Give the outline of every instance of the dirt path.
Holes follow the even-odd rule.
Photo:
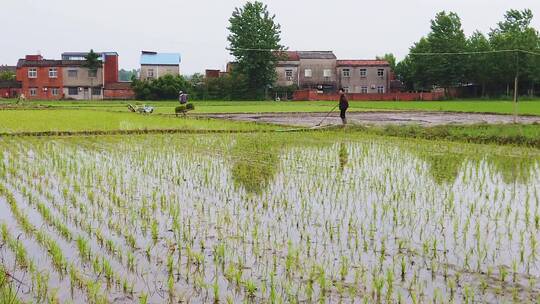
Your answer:
[[[347,113],[349,123],[356,124],[386,125],[391,124],[418,124],[426,126],[430,126],[450,124],[465,124],[488,123],[490,124],[513,123],[513,115],[506,115],[474,113],[438,112],[416,111],[383,111],[381,112],[353,112]],[[326,113],[266,113],[262,114],[210,114],[201,116],[242,121],[262,122],[275,124],[307,127],[317,125],[326,115]],[[528,124],[535,123],[540,123],[540,116],[519,116],[518,122]],[[338,124],[342,124],[338,113],[332,113],[328,118],[324,120],[323,125]]]

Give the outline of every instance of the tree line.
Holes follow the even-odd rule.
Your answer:
[[[450,88],[458,88],[471,96],[496,97],[513,93],[515,77],[518,77],[519,94],[535,95],[536,87],[540,82],[540,33],[532,26],[533,12],[529,9],[507,11],[502,20],[486,34],[476,31],[468,37],[464,33],[460,17],[454,12],[439,12],[431,22],[429,33],[411,46],[408,55],[399,63],[391,53],[376,58],[389,61],[397,77],[402,83],[405,91],[430,91],[438,88],[448,92]],[[139,81],[134,78],[133,86],[138,99],[176,99],[180,90],[189,93],[192,99],[227,100],[240,100],[244,99],[259,100],[273,96],[273,90],[294,90],[294,88],[273,88],[276,77],[275,65],[280,59],[279,54],[288,48],[281,45],[281,27],[262,2],[254,1],[234,10],[229,20],[228,50],[235,59],[234,68],[227,75],[217,78],[205,78],[200,73],[189,77],[175,76],[166,76],[155,80]]]
[[[441,88],[447,91],[450,87],[473,88],[477,96],[498,96],[508,94],[513,90],[516,74],[519,80],[518,93],[534,95],[536,85],[540,82],[540,34],[531,24],[534,15],[530,9],[507,11],[503,18],[487,35],[479,31],[475,31],[471,36],[467,37],[464,33],[460,17],[454,12],[439,12],[431,22],[431,30],[427,36],[423,37],[411,47],[408,55],[396,65],[396,73],[407,89],[413,91],[431,90],[435,88]]]

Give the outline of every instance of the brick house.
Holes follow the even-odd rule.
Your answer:
[[[16,79],[21,82],[21,93],[25,95],[27,99],[62,99],[63,89],[63,69],[61,60],[51,60],[45,59],[40,55],[27,55],[24,59],[20,59],[17,64]]]
[[[349,93],[362,93],[366,94],[375,93],[381,94],[390,91],[391,71],[390,65],[387,61],[381,60],[337,60],[337,72],[339,76],[339,86],[344,88],[345,91]]]
[[[181,55],[178,53],[161,53],[150,51],[142,51],[140,59],[141,68],[140,73],[140,80],[152,79],[156,79],[163,76],[168,75],[180,75],[180,69],[179,65],[181,61]]]
[[[65,99],[88,100],[117,99],[133,99],[134,94],[130,87],[130,83],[123,83],[118,81],[118,54],[114,52],[96,52],[103,64],[96,71],[92,71],[85,67],[87,52],[68,52],[62,54],[62,60],[53,60],[43,59],[41,55],[28,55],[23,59],[19,59],[16,73],[17,79],[21,84],[21,92],[29,99],[41,99],[46,100]]]
[[[21,82],[14,80],[0,80],[0,98],[14,98],[18,96],[20,94],[21,90]],[[12,74],[16,75],[16,66],[14,66],[0,65],[0,74],[7,72],[14,73]]]

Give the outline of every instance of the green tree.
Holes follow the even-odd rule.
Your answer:
[[[389,63],[392,70],[393,71],[395,71],[396,67],[396,63],[397,61],[395,56],[391,53],[387,53],[382,56],[377,56],[376,59],[379,60],[384,60],[388,62]]]
[[[5,81],[12,81],[16,79],[16,75],[13,71],[5,70],[7,71],[0,72],[0,80]]]
[[[89,95],[91,100],[93,95],[92,89],[93,91],[93,87],[94,79],[97,78],[97,71],[102,65],[102,63],[100,59],[99,60],[99,55],[92,50],[94,49],[91,49],[89,53],[85,56],[85,61],[82,66],[88,69],[89,73],[89,75],[88,75],[91,80],[91,84],[90,95]]]
[[[540,39],[538,31],[530,25],[534,16],[530,9],[522,10],[510,10],[506,12],[503,21],[499,22],[497,27],[490,32],[490,42],[494,50],[517,50],[534,52],[538,52],[540,48]],[[499,81],[509,84],[513,82],[517,72],[524,81],[530,80],[533,84],[540,79],[540,69],[537,67],[540,62],[539,56],[533,55],[523,52],[504,52],[496,55],[495,60],[497,64],[495,75],[499,76]]]
[[[476,30],[467,41],[467,51],[475,53],[470,55],[467,57],[466,78],[471,83],[481,85],[481,93],[482,97],[485,97],[487,83],[491,80],[491,76],[493,71],[493,55],[488,53],[481,53],[491,51],[491,46],[489,41],[484,34]]]
[[[131,81],[132,78],[137,76],[138,75],[138,71],[135,69],[131,70],[131,71],[123,69],[120,69],[118,73],[119,73],[119,81]]]
[[[462,52],[466,50],[466,38],[462,28],[461,20],[457,14],[453,12],[447,13],[443,11],[437,14],[434,20],[431,21],[431,31],[427,37],[428,46],[431,53],[451,53]],[[446,89],[451,86],[457,85],[463,82],[465,71],[465,65],[463,59],[455,55],[434,55],[427,58],[429,65],[429,73],[434,84],[442,87]]]
[[[409,66],[408,69],[410,79],[409,81],[412,85],[415,90],[431,90],[436,81],[433,76],[430,69],[433,63],[430,56],[416,55],[417,54],[424,54],[431,53],[431,50],[429,42],[426,37],[422,37],[421,39],[410,48],[410,52],[409,57],[410,61],[408,62]]]
[[[136,98],[140,100],[177,100],[179,91],[183,91],[189,94],[192,90],[190,83],[181,75],[166,75],[156,79],[142,80],[134,79],[131,85],[135,93]]]
[[[234,72],[244,75],[247,81],[248,93],[255,98],[261,98],[267,88],[273,84],[276,77],[275,66],[278,56],[276,50],[282,50],[286,49],[280,43],[281,39],[280,37],[281,33],[280,26],[275,20],[275,15],[270,15],[266,5],[260,2],[257,1],[253,2],[248,2],[241,8],[235,8],[231,18],[229,19],[230,25],[227,29],[231,32],[228,37],[228,41],[230,45],[229,50],[231,54],[236,58],[237,66]]]
[[[411,91],[415,89],[414,81],[413,68],[413,64],[412,60],[410,56],[406,56],[403,60],[398,63],[397,63],[395,71],[397,77],[403,84],[406,90]]]

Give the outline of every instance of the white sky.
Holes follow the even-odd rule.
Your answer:
[[[0,0],[0,64],[16,65],[17,59],[39,51],[45,58],[58,59],[63,51],[87,51],[91,48],[97,51],[117,51],[120,56],[120,68],[138,68],[140,50],[152,50],[166,52],[180,52],[182,56],[181,70],[183,74],[202,72],[207,68],[223,69],[230,57],[225,49],[228,20],[234,8],[242,5],[247,1],[235,0],[95,0],[90,1],[74,0]],[[534,26],[540,30],[540,0],[380,0],[376,1],[358,0],[270,0],[265,2],[282,27],[282,43],[292,50],[333,50],[340,59],[365,59],[391,52],[401,59],[415,41],[429,32],[429,21],[440,10],[454,11],[460,15],[467,36],[477,29],[486,33],[502,19],[505,11],[511,8],[519,9],[529,8],[535,13]]]

